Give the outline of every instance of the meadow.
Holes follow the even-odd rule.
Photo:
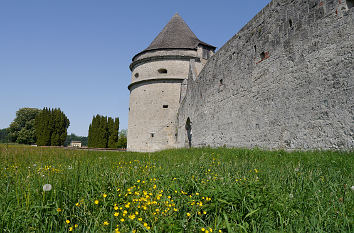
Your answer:
[[[259,149],[243,149],[209,148],[170,150],[154,153],[111,152],[74,150],[59,148],[40,148],[0,144],[0,229],[4,232],[202,232],[206,233],[215,232],[353,232],[354,194],[353,188],[354,182],[353,170],[354,152],[317,151],[307,152],[264,151]]]

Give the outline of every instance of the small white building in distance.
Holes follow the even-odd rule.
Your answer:
[[[71,141],[70,146],[71,147],[76,147],[81,148],[82,146],[82,145],[81,141]]]

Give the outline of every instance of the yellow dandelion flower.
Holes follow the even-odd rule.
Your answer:
[[[80,203],[78,203],[74,204],[78,207],[80,206]]]
[[[219,230],[219,233],[222,233],[222,230]]]
[[[138,218],[138,221],[142,221],[142,218]]]
[[[115,205],[114,210],[118,210],[118,206],[116,206]]]
[[[204,216],[206,214],[208,213],[205,211],[203,211]]]
[[[209,231],[207,230],[205,230],[205,233],[209,233]]]
[[[189,217],[192,215],[189,213],[185,214]]]
[[[120,214],[117,212],[115,212],[114,215],[116,217]]]
[[[176,208],[174,208],[174,211],[177,212],[179,210]]]
[[[57,208],[57,212],[61,212],[62,211],[61,208]]]
[[[98,205],[100,203],[98,202],[100,201],[96,200],[95,199],[94,204]]]
[[[70,232],[73,231],[73,227],[69,227],[69,230]]]
[[[171,196],[168,196],[168,199],[171,199]]]
[[[107,196],[107,194],[103,194],[103,198],[106,198]]]
[[[74,227],[77,228],[78,226],[78,224],[75,224]]]
[[[68,224],[70,224],[70,220],[68,220],[64,221]]]
[[[126,220],[123,218],[119,220],[122,222],[124,222]]]
[[[104,221],[103,225],[105,225],[105,226],[109,225],[109,222],[108,221]]]
[[[205,229],[206,228],[201,228],[201,232],[202,230],[204,233]]]
[[[128,216],[130,217],[129,218],[132,220],[136,219],[135,218],[135,215],[133,214]]]
[[[115,230],[115,233],[120,233],[119,229],[117,227]]]

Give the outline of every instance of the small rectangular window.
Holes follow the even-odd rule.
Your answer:
[[[152,133],[149,135],[153,138],[154,137],[154,133]]]
[[[166,109],[168,108],[168,105],[163,105],[163,108]]]

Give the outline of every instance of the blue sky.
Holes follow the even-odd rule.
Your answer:
[[[130,80],[129,65],[133,56],[147,47],[175,13],[179,13],[199,39],[220,48],[224,44],[246,24],[246,23],[271,0],[222,0],[218,1],[200,0],[186,1],[140,0],[130,1],[108,0],[0,0],[0,129],[8,127],[14,118],[17,110],[24,107],[44,108],[42,107],[61,108],[71,121],[68,132],[83,136],[87,135],[88,127],[94,115],[98,114],[121,118],[120,128],[127,128],[128,120],[129,92],[127,88]]]

